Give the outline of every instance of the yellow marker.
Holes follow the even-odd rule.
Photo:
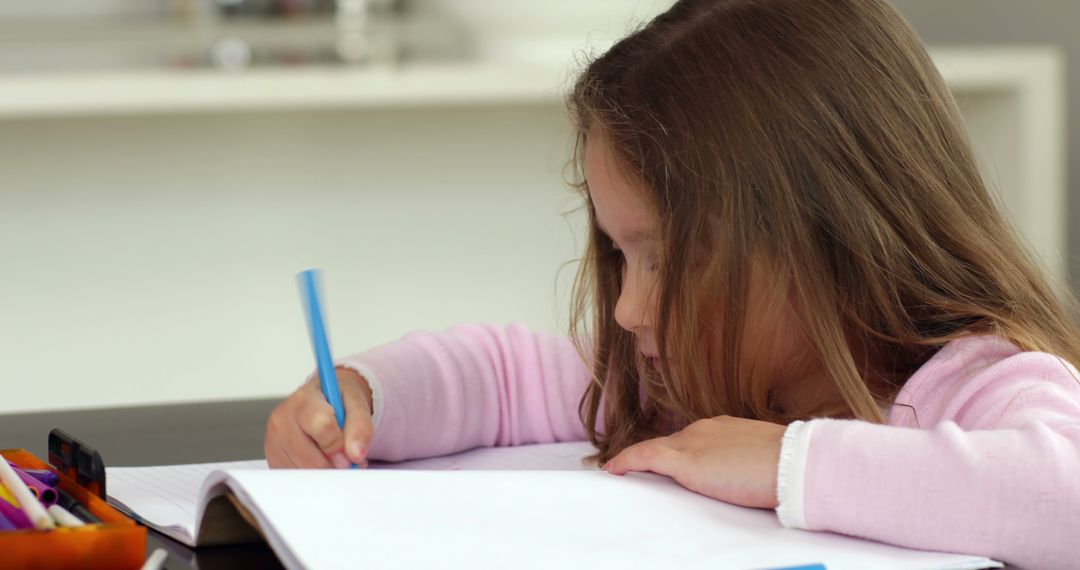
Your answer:
[[[7,489],[5,485],[0,485],[0,499],[5,500],[13,506],[19,507],[19,503],[14,497]]]

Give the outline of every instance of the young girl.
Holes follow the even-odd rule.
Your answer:
[[[580,141],[576,158],[591,225],[574,310],[578,343],[514,327],[462,326],[440,333],[420,333],[338,362],[349,422],[342,433],[314,378],[281,404],[270,418],[264,451],[274,467],[340,467],[369,458],[394,461],[456,452],[475,447],[589,439],[609,472],[655,471],[716,500],[775,510],[784,526],[844,533],[915,548],[974,553],[1040,569],[1074,565],[1080,526],[1080,383],[1070,362],[1080,362],[1080,334],[994,205],[978,172],[953,100],[915,34],[883,0],[684,0],[589,64],[569,98]]]

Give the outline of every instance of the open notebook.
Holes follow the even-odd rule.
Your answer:
[[[262,460],[147,467],[125,467],[107,468],[109,502],[134,518],[170,537],[189,546],[197,546],[232,543],[260,538],[248,532],[242,520],[217,520],[221,516],[231,516],[227,511],[207,517],[200,512],[200,492],[205,481],[216,471],[267,470],[267,462]],[[395,463],[372,462],[370,469],[455,470],[586,470],[582,460],[593,450],[588,443],[565,443],[501,448],[478,448],[461,454]],[[239,528],[232,528],[231,524],[239,522]]]
[[[592,450],[587,444],[573,443],[476,450],[453,456],[377,466],[367,470],[268,470],[264,461],[138,468],[110,468],[107,474],[111,500],[151,526],[187,544],[242,540],[251,537],[233,505],[236,500],[248,513],[287,568],[369,567],[374,568],[528,568],[607,567],[624,569],[687,568],[768,568],[823,562],[829,570],[875,568],[888,569],[987,568],[1001,565],[982,557],[914,551],[832,534],[783,529],[772,512],[731,506],[688,491],[665,477],[641,472],[618,478],[580,462]]]

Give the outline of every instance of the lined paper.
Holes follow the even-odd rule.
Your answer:
[[[118,467],[106,469],[107,488],[110,502],[145,524],[185,544],[194,545],[198,516],[199,493],[204,480],[215,470],[232,470],[267,469],[267,462],[263,460],[146,467]]]

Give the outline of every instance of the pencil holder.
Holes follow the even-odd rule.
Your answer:
[[[7,568],[108,568],[112,569],[141,568],[146,556],[147,530],[113,508],[96,495],[24,449],[0,450],[2,457],[23,469],[46,469],[58,473],[59,482],[56,486],[74,498],[102,522],[75,528],[59,528],[51,530],[12,530],[0,532],[0,566]]]

